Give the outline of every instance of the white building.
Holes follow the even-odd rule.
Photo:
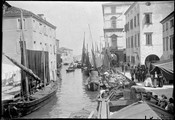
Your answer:
[[[161,24],[162,22],[163,28],[162,30],[163,34],[163,55],[162,60],[174,59],[173,58],[173,56],[174,52],[173,54],[174,46],[174,11],[171,13],[160,22]]]
[[[122,48],[120,49],[126,48],[125,37],[124,29],[125,21],[125,17],[124,13],[129,7],[133,2],[114,2],[110,3],[102,4],[103,15],[104,25],[104,29],[103,27],[104,33],[104,37],[107,42],[111,48],[115,49],[116,48]]]
[[[21,52],[20,48],[21,34],[22,29],[21,20],[21,10],[23,14],[24,39],[25,38],[26,47],[28,55],[29,68],[33,70],[34,73],[41,77],[41,71],[44,69],[39,69],[41,65],[42,58],[41,57],[42,52],[45,52],[45,57],[46,59],[45,64],[49,70],[50,71],[46,71],[46,77],[49,79],[56,79],[56,30],[56,26],[53,25],[47,21],[46,20],[42,14],[37,15],[29,11],[12,6],[11,7],[7,9],[3,15],[3,26],[2,31],[3,35],[3,52],[7,55],[14,59],[18,62],[21,63]],[[13,63],[3,56],[2,62],[8,64],[12,64],[13,66]]]
[[[126,35],[126,57],[127,61],[132,63],[133,64],[137,65],[138,64],[143,64],[147,63],[146,61],[152,61],[160,60],[160,59],[163,54],[163,43],[162,36],[163,38],[162,31],[162,26],[160,22],[166,16],[174,10],[174,1],[156,1],[150,2],[152,1],[148,2],[134,2],[128,9],[125,13],[126,21],[125,27]]]
[[[61,57],[63,64],[65,63],[69,63],[73,62],[73,51],[74,50],[63,47],[60,47],[62,48],[59,48],[59,52],[61,53]]]

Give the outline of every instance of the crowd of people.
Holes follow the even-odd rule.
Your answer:
[[[161,95],[161,99],[158,99],[158,97],[156,94],[155,97],[158,101],[156,104],[157,105],[164,109],[170,113],[173,114],[174,112],[174,100],[171,96],[171,99],[170,97],[168,101],[167,97],[163,94]]]
[[[145,86],[154,87],[154,88],[159,87],[163,87],[163,84],[165,80],[163,77],[163,75],[160,70],[156,70],[154,73],[150,73],[150,70],[144,65],[140,65],[140,64],[136,66],[131,66],[127,64],[126,66],[124,65],[122,65],[122,73],[125,69],[126,72],[128,69],[130,70],[131,78],[132,81],[143,82],[145,82],[146,80]]]

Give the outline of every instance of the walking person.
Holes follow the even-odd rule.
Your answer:
[[[138,70],[136,65],[135,68],[135,79],[138,80]]]
[[[140,67],[139,72],[139,76],[140,82],[144,81],[141,79],[143,79],[142,74],[142,68]]]
[[[122,72],[124,72],[124,62],[122,62]]]
[[[158,77],[159,79],[159,83],[158,87],[163,87],[163,76],[161,72]]]
[[[137,70],[137,74],[138,82],[142,81],[140,79],[140,67],[138,65]]]
[[[153,87],[156,88],[157,86],[157,81],[158,77],[157,72],[156,70],[155,73],[153,81]]]
[[[132,65],[130,71],[131,79],[133,79],[133,67]]]

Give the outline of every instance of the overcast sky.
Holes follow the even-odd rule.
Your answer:
[[[103,29],[103,23],[102,4],[106,2],[75,2],[45,1],[8,1],[9,4],[16,7],[22,8],[29,11],[33,12],[35,14],[43,14],[46,18],[46,20],[57,27],[56,32],[56,38],[60,40],[60,47],[66,47],[74,50],[73,51],[74,55],[78,55],[81,54],[83,41],[84,33],[85,31],[86,41],[86,42],[88,42],[89,51],[91,48],[91,46],[92,40],[98,42],[99,44],[100,42],[100,36],[104,36]],[[91,29],[92,37],[91,41],[90,35],[90,31]],[[90,25],[90,29],[89,31],[88,23]]]

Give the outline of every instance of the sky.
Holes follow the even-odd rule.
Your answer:
[[[104,42],[103,37],[100,36],[104,36],[103,29],[103,21],[102,4],[106,3],[104,2],[81,2],[73,1],[75,2],[67,1],[69,2],[53,1],[7,1],[10,5],[24,9],[32,12],[35,14],[43,14],[47,21],[57,27],[56,32],[56,38],[59,39],[60,43],[60,47],[65,47],[71,49],[73,49],[73,54],[76,55],[80,55],[82,52],[83,41],[84,37],[84,32],[85,34],[85,40],[87,44],[88,42],[88,48],[90,51],[92,44],[92,40],[94,44],[96,42],[100,47],[100,38],[102,42]],[[90,31],[92,35],[92,39],[90,36]],[[90,25],[90,30],[89,28]]]

